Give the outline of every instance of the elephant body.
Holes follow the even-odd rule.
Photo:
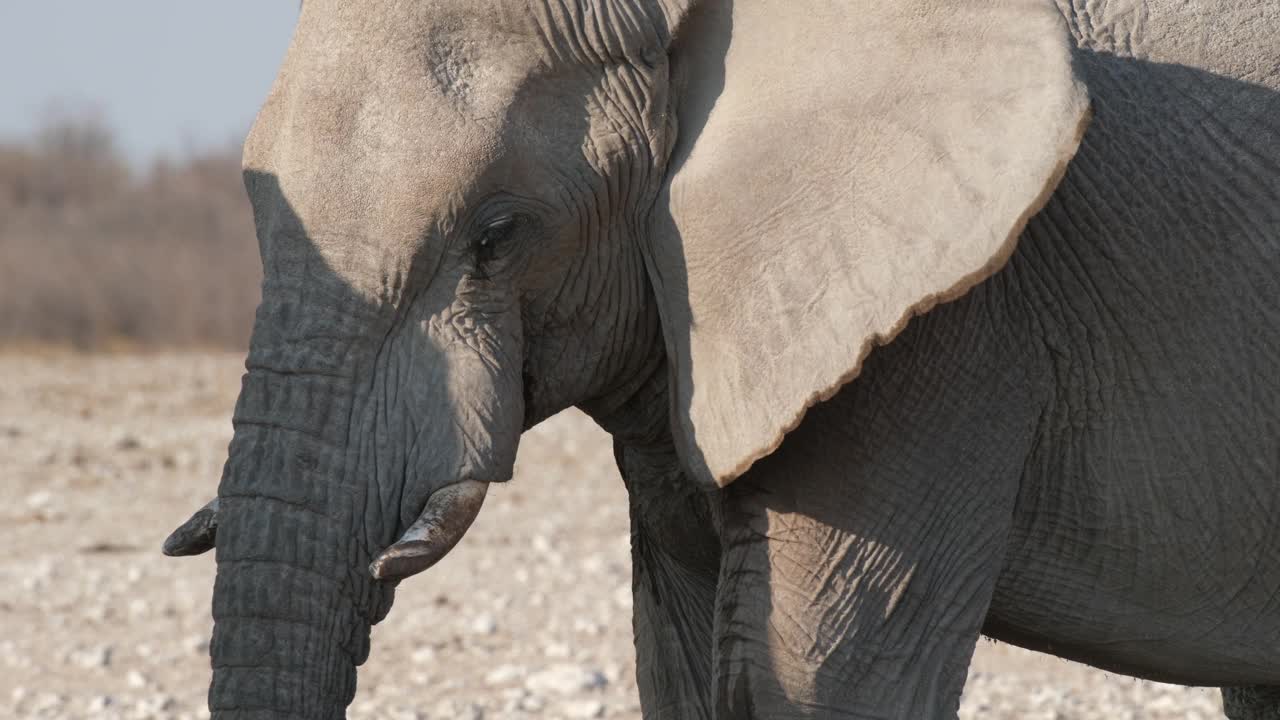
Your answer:
[[[866,708],[865,718],[892,706],[895,717],[951,716],[957,706],[969,655],[979,634],[1133,676],[1189,685],[1280,686],[1280,308],[1280,67],[1259,86],[1186,67],[1118,55],[1108,29],[1074,23],[1077,67],[1090,90],[1094,118],[1067,173],[1044,209],[1031,220],[1007,266],[964,297],[917,318],[892,343],[873,352],[857,379],[810,413],[775,452],[736,480],[723,503],[741,513],[737,538],[706,538],[691,560],[688,536],[670,525],[705,526],[710,510],[672,512],[668,496],[633,498],[640,675],[658,717],[823,716],[820,707]],[[1227,690],[1232,718],[1276,718],[1276,690]],[[879,673],[916,679],[900,697],[864,699]],[[663,471],[621,464],[632,490]],[[802,492],[805,482],[827,483],[840,477],[839,490]],[[686,646],[708,643],[692,663]],[[1253,708],[1229,695],[1262,697]],[[744,571],[768,567],[773,578]]]
[[[1232,720],[1280,716],[1280,164],[1280,19],[1266,1],[820,0],[805,14],[778,0],[594,0],[572,3],[362,3],[307,0],[289,57],[246,146],[246,172],[267,278],[219,497],[170,538],[171,555],[218,548],[211,706],[216,717],[341,717],[396,582],[432,565],[462,537],[492,483],[508,479],[520,431],[573,404],[608,430],[631,501],[637,679],[645,718],[954,718],[973,648],[981,634],[1137,677],[1222,688]]]

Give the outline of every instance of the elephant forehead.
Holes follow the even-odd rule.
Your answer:
[[[447,101],[452,109],[472,119],[485,118],[507,106],[524,78],[545,64],[546,58],[528,13],[508,11],[499,3],[367,2],[339,2],[312,0],[304,10],[286,63],[305,64],[312,75],[341,86],[343,90],[382,94],[432,93]]]

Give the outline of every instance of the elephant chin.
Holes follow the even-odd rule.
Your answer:
[[[463,537],[480,512],[488,489],[488,483],[472,480],[467,480],[438,490],[431,495],[421,515],[399,540],[376,557],[369,567],[370,574],[377,580],[399,580],[426,570],[443,558]]]

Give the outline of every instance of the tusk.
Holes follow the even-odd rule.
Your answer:
[[[380,554],[369,566],[370,574],[378,580],[399,580],[426,570],[445,556],[463,536],[479,513],[488,488],[488,483],[472,480],[468,480],[439,489],[430,496],[421,515],[399,540]]]
[[[170,534],[163,543],[163,554],[170,556],[185,556],[201,554],[213,548],[215,544],[219,501],[216,497],[199,510],[189,519]]]

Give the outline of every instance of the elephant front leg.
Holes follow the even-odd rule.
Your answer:
[[[716,575],[684,567],[642,535],[633,539],[634,604],[633,625],[636,645],[637,679],[643,717],[647,720],[711,720],[712,629],[714,613]]]
[[[913,472],[909,461],[865,462],[876,458],[839,457],[842,452],[806,452],[804,438],[764,461],[724,491],[722,543],[724,550],[716,610],[714,687],[718,719],[853,718],[955,719],[968,667],[1000,569],[1012,511],[1016,473],[1002,479],[977,455],[935,474]]]
[[[1280,720],[1280,687],[1254,687],[1237,687],[1223,688],[1222,693],[1225,713],[1229,720]]]
[[[681,478],[673,451],[647,453],[619,448],[619,462],[629,489],[632,530],[633,587],[637,681],[644,720],[711,720],[712,632],[720,549],[708,498]]]

